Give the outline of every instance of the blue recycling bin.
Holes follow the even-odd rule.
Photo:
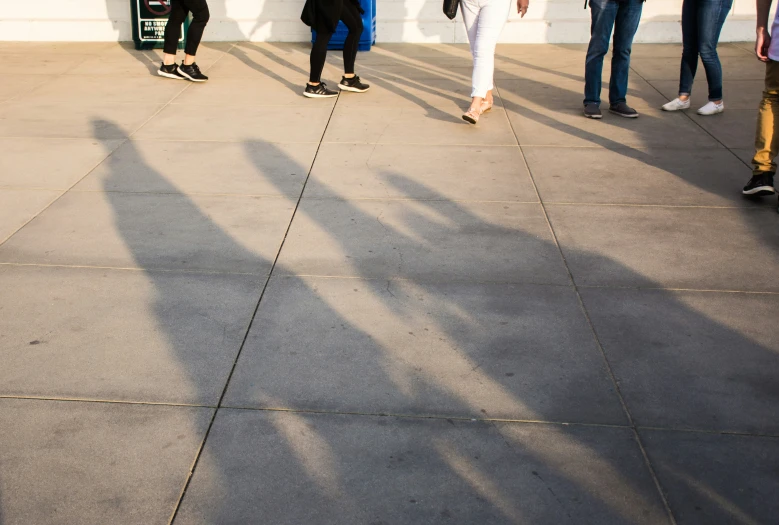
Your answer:
[[[364,29],[359,41],[358,48],[359,51],[369,51],[376,40],[376,0],[360,0],[360,5],[365,12],[362,17],[363,21]],[[348,30],[343,22],[339,21],[337,28],[328,45],[328,50],[342,50],[344,46],[346,38],[348,34]],[[316,31],[312,30],[312,44],[316,38]]]

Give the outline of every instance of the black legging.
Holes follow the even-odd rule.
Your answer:
[[[164,49],[164,53],[175,55],[178,48],[178,44],[181,34],[181,27],[185,20],[189,12],[192,12],[193,18],[188,30],[187,35],[185,52],[189,55],[195,56],[210,16],[208,6],[206,0],[171,0],[171,12],[165,30]]]
[[[353,74],[360,36],[363,31],[362,17],[356,5],[350,0],[344,0],[340,20],[344,22],[349,31],[343,48],[344,70],[346,74]],[[313,45],[310,57],[310,82],[315,83],[320,82],[321,75],[326,61],[327,47],[333,33],[317,32],[316,40]]]

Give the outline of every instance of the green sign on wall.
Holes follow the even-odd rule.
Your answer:
[[[131,0],[133,19],[133,37],[136,49],[149,49],[162,47],[164,43],[164,32],[171,9],[171,0]],[[179,45],[180,49],[184,47],[184,37],[188,23],[188,19],[182,29]]]

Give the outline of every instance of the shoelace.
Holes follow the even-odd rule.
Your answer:
[[[195,63],[193,63],[190,67],[193,69],[196,74],[201,74],[201,72],[198,65]]]

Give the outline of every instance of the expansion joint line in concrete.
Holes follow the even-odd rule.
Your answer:
[[[634,439],[642,455],[646,467],[655,485],[658,494],[662,502],[668,517],[670,525],[678,525],[674,516],[664,490],[647,453],[631,413],[622,393],[611,364],[601,342],[582,297],[578,286],[574,278],[564,253],[561,248],[556,232],[547,211],[546,204],[540,194],[531,168],[527,160],[522,146],[513,124],[505,111],[503,113],[508,122],[520,150],[525,167],[541,207],[551,235],[565,268],[583,314],[591,332],[595,344],[598,349],[605,364],[608,374],[633,434]],[[501,97],[499,82],[496,82],[495,89]]]
[[[202,454],[220,408],[221,408],[236,367],[247,341],[261,304],[271,280],[295,218],[297,214],[314,166],[340,97],[339,91],[321,135],[315,152],[299,194],[295,207],[291,216],[285,232],[254,308],[251,318],[245,331],[244,336],[223,388],[218,402],[197,452],[193,463],[169,521],[169,525],[173,525]]]
[[[688,113],[683,111],[684,116],[688,119],[709,136],[718,143],[738,160],[746,166],[751,168],[751,166],[746,162],[735,152],[718,138],[705,128],[697,121],[691,117]],[[631,74],[638,76],[640,78],[650,86],[661,96],[667,100],[668,99],[653,83],[645,78],[641,74],[631,67],[630,70]]]

